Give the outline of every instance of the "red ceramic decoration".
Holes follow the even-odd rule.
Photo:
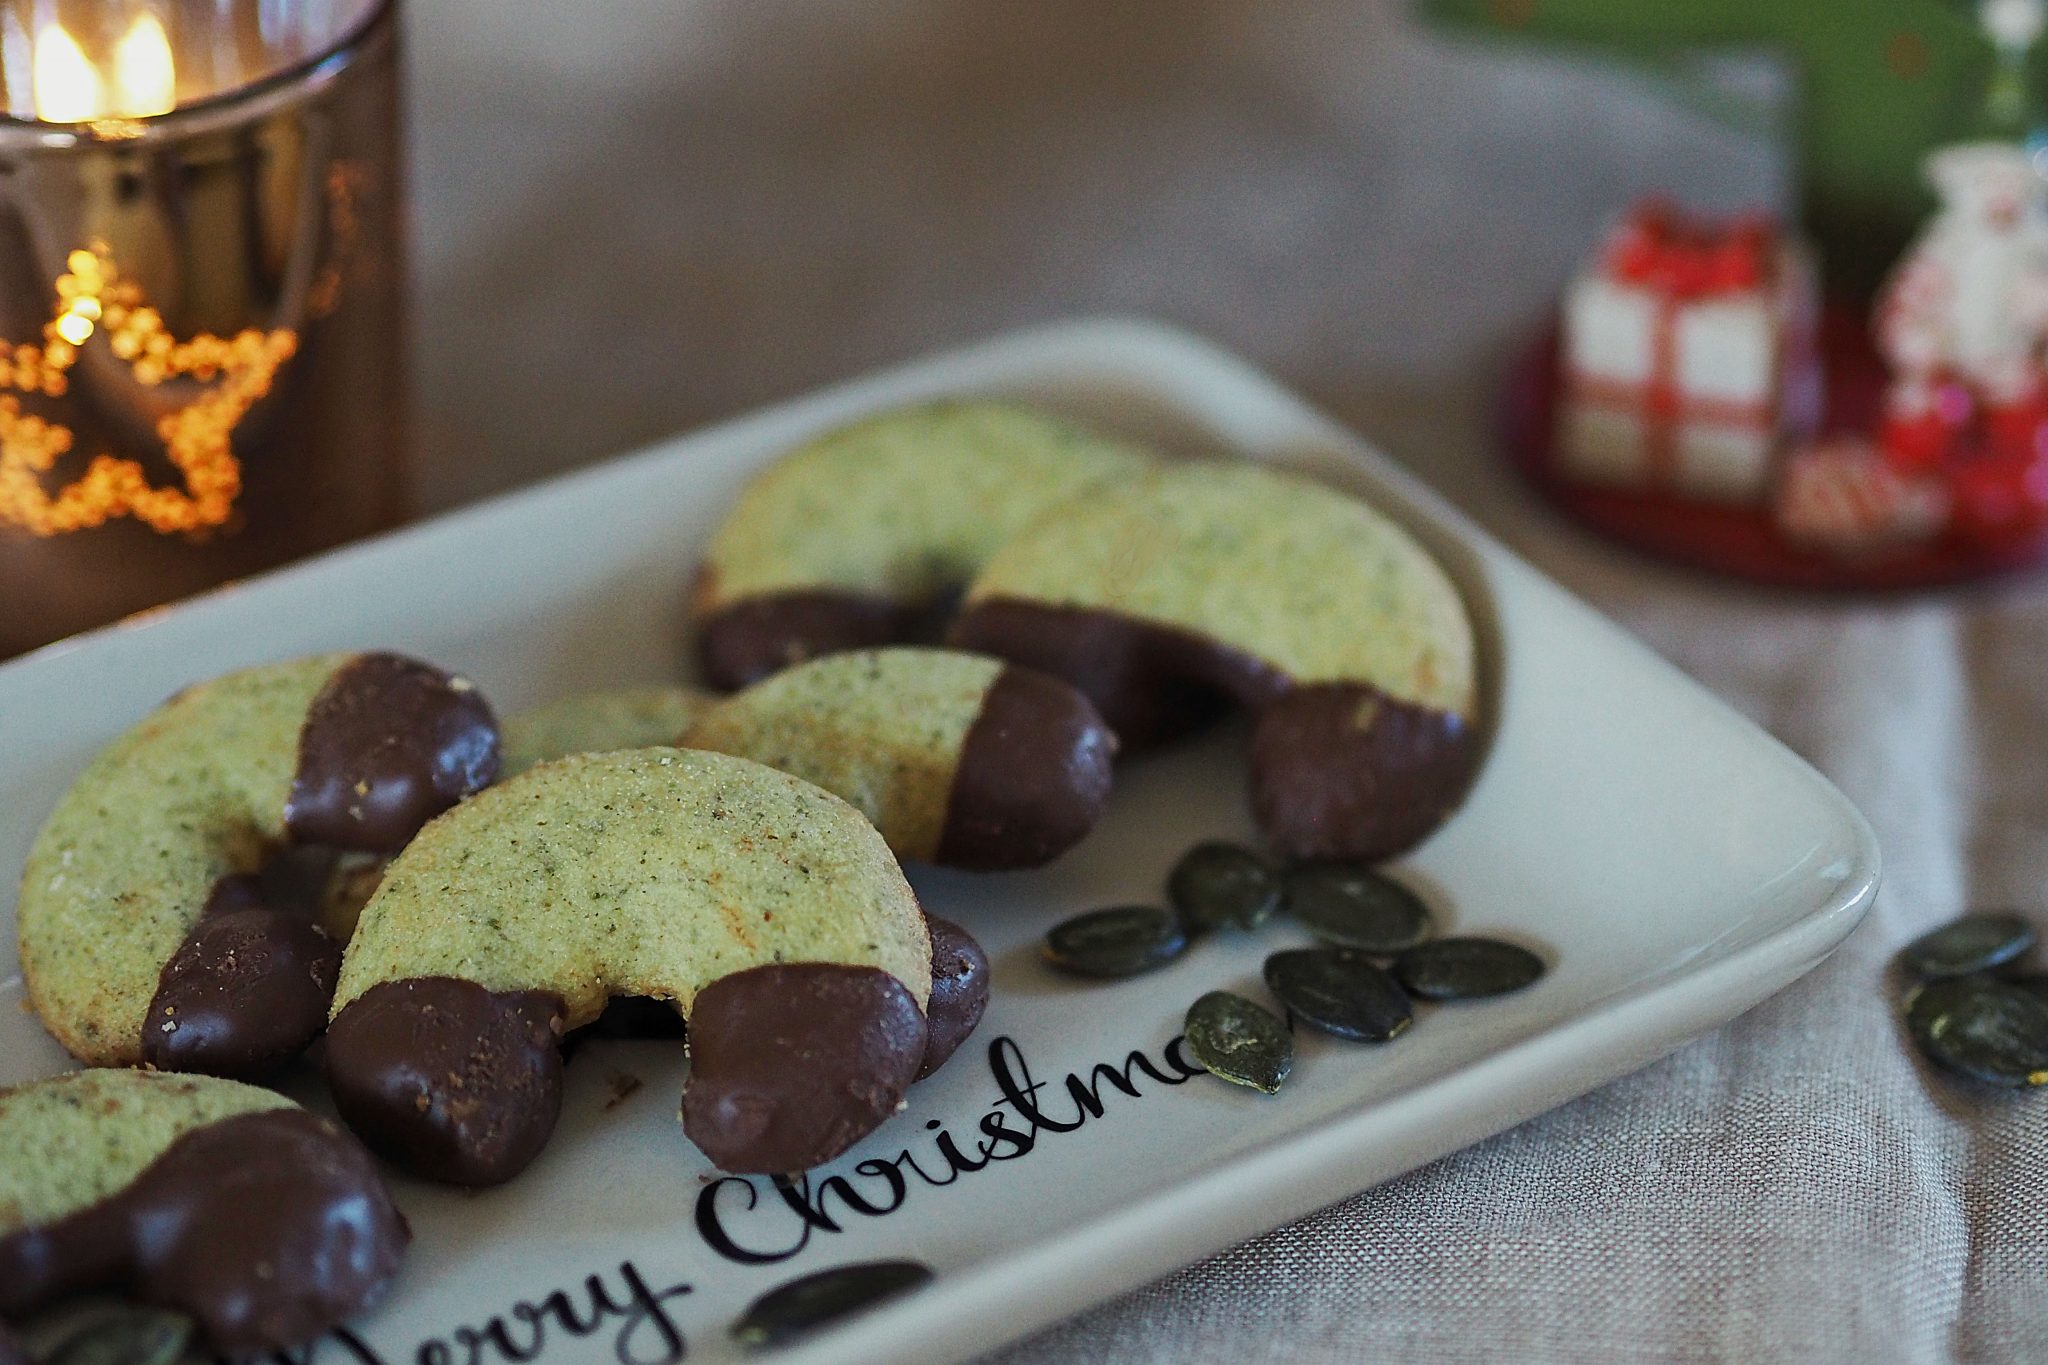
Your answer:
[[[1899,589],[1957,582],[2048,561],[2048,383],[2033,337],[2048,316],[2048,288],[1983,289],[1985,271],[2012,270],[2022,233],[2048,231],[2048,218],[1987,220],[1977,189],[2012,166],[2004,150],[1972,146],[1945,162],[1957,189],[1896,275],[1873,328],[1866,308],[1835,305],[1816,318],[1804,255],[1765,219],[1690,222],[1663,204],[1643,204],[1611,233],[1567,298],[1562,317],[1510,373],[1502,420],[1515,464],[1539,492],[1573,518],[1616,540],[1670,561],[1762,582],[1825,589]],[[1978,302],[1987,296],[2021,302],[1989,312]]]

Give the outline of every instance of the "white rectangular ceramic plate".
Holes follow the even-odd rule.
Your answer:
[[[1459,931],[1500,933],[1538,946],[1554,967],[1534,989],[1496,1002],[1430,1010],[1395,1044],[1371,1047],[1302,1034],[1294,1075],[1276,1098],[1176,1072],[1164,1058],[1189,1002],[1213,987],[1258,994],[1262,958],[1301,939],[1284,923],[1204,941],[1168,970],[1114,985],[1074,983],[1041,965],[1035,943],[1055,919],[1103,904],[1156,899],[1173,858],[1202,836],[1249,837],[1237,730],[1127,765],[1104,827],[1050,870],[992,877],[915,872],[925,904],[977,934],[994,960],[995,1000],[979,1035],[886,1126],[787,1198],[763,1180],[721,1182],[683,1137],[674,1114],[685,1062],[676,1044],[599,1042],[572,1061],[563,1119],[542,1159],[508,1187],[477,1194],[400,1183],[418,1241],[397,1289],[377,1312],[309,1353],[317,1361],[654,1361],[732,1357],[726,1329],[745,1302],[787,1278],[845,1262],[907,1255],[938,1269],[934,1284],[786,1352],[788,1361],[949,1361],[989,1347],[1512,1125],[1641,1065],[1762,1000],[1817,964],[1852,929],[1873,895],[1878,862],[1869,828],[1845,799],[1800,760],[1516,559],[1387,461],[1247,365],[1189,336],[1143,323],[1099,320],[1026,333],[893,370],[0,666],[0,877],[13,877],[43,816],[93,751],[181,685],[248,663],[340,647],[396,647],[468,672],[505,711],[582,689],[677,677],[687,656],[684,595],[699,548],[748,475],[810,434],[866,412],[943,394],[1014,394],[1180,450],[1221,452],[1304,467],[1365,496],[1413,528],[1449,564],[1481,622],[1495,738],[1465,810],[1400,869]],[[66,1064],[20,1004],[18,974],[0,987],[0,1081],[21,1081]]]

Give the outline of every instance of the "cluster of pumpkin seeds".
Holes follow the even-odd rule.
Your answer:
[[[1174,867],[1167,882],[1168,907],[1131,905],[1093,911],[1062,922],[1047,934],[1043,953],[1054,966],[1080,976],[1118,979],[1158,969],[1182,956],[1201,934],[1228,929],[1252,931],[1284,913],[1322,942],[1319,946],[1275,952],[1264,963],[1264,982],[1287,1011],[1287,1021],[1243,995],[1212,990],[1189,1009],[1184,1029],[1190,1054],[1215,1076],[1268,1093],[1275,1093],[1293,1068],[1292,1022],[1297,1021],[1344,1039],[1378,1043],[1400,1036],[1414,1021],[1413,999],[1443,1002],[1499,996],[1529,986],[1546,970],[1540,957],[1519,945],[1484,937],[1435,938],[1435,916],[1412,890],[1363,863],[1312,860],[1279,869],[1253,849],[1216,840],[1194,846]]]
[[[734,1340],[749,1351],[784,1345],[819,1328],[844,1319],[925,1284],[934,1277],[929,1267],[911,1259],[852,1263],[817,1272],[780,1285],[752,1301],[729,1330]]]
[[[2009,912],[1970,913],[1909,943],[1899,954],[1899,966],[1915,982],[1903,999],[1907,1029],[1925,1056],[1945,1070],[1990,1084],[2019,1090],[2048,1086],[2048,973],[2027,970],[2019,964],[2035,944],[2036,934],[2028,920]]]

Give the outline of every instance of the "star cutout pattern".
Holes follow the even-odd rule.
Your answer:
[[[246,329],[228,338],[202,333],[182,341],[174,336],[134,282],[123,279],[104,242],[69,254],[66,273],[56,280],[55,310],[38,343],[0,344],[0,526],[16,526],[41,537],[87,530],[126,516],[163,534],[202,534],[227,525],[242,487],[242,469],[231,445],[234,431],[247,412],[268,393],[279,370],[298,350],[296,331]],[[156,426],[169,462],[182,474],[182,486],[155,486],[138,461],[96,453],[79,477],[51,491],[44,478],[76,443],[72,429],[29,412],[22,401],[32,395],[63,396],[80,351],[97,333],[144,387],[187,376],[208,385],[194,401],[162,417]]]

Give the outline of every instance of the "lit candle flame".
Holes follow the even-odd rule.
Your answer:
[[[46,122],[65,123],[85,122],[102,116],[103,92],[100,74],[73,37],[59,23],[46,24],[37,35],[33,65],[34,94],[37,118]]]
[[[169,112],[174,107],[176,78],[171,46],[165,29],[155,15],[146,12],[138,16],[114,48],[114,75],[119,103],[109,112],[120,117],[140,118]]]
[[[149,117],[170,111],[175,106],[175,63],[168,34],[157,16],[146,12],[137,16],[113,47],[110,80],[62,24],[48,23],[37,33],[33,65],[34,100],[37,118],[45,122],[72,123]]]

